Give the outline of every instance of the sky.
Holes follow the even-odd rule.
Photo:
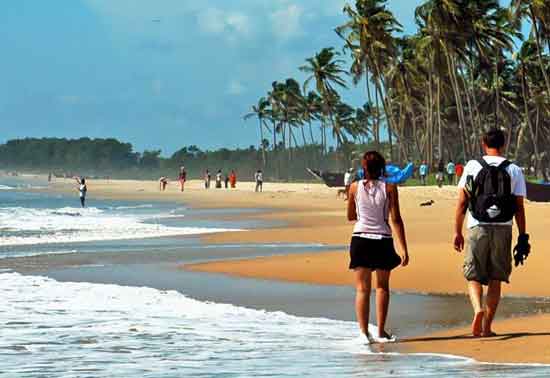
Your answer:
[[[0,17],[0,143],[13,138],[32,137],[113,137],[132,143],[137,151],[159,148],[166,157],[183,146],[196,145],[204,149],[244,147],[258,144],[257,124],[252,120],[244,122],[243,115],[269,90],[272,81],[293,77],[304,80],[297,67],[323,47],[342,46],[333,29],[344,22],[342,0],[154,0],[7,0],[2,2]],[[387,3],[408,34],[414,32],[414,9],[422,0],[391,0]],[[365,93],[357,89],[342,94],[345,100],[357,107],[365,102]]]

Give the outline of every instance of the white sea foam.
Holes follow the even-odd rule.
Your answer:
[[[10,186],[4,185],[0,185],[0,190],[12,190],[16,188]]]
[[[535,368],[473,364],[471,360],[433,355],[404,356],[397,354],[374,355],[356,336],[356,323],[318,318],[297,317],[278,312],[259,311],[231,305],[197,301],[174,291],[160,291],[155,289],[84,283],[61,283],[45,277],[24,276],[16,273],[0,273],[0,325],[2,332],[0,343],[0,371],[10,376],[40,377],[45,376],[67,377],[80,376],[108,377],[147,376],[213,376],[227,374],[238,376],[363,377],[397,376],[466,377],[476,376],[503,377],[543,376],[550,371],[547,367]]]
[[[11,251],[7,253],[0,254],[0,259],[18,258],[23,257],[30,257],[48,255],[62,255],[78,253],[78,250],[57,250],[55,251],[35,251],[37,252],[29,251]]]
[[[171,372],[193,375],[201,371],[214,373],[222,368],[237,371],[246,376],[271,368],[283,369],[292,357],[306,357],[308,353],[321,353],[335,350],[340,342],[354,333],[355,323],[317,319],[300,318],[277,312],[271,313],[223,304],[200,302],[173,291],[81,283],[59,283],[48,278],[25,276],[14,273],[0,274],[0,325],[2,329],[0,352],[5,358],[0,359],[0,370],[6,373],[35,375],[78,371],[96,376],[141,376],[147,372],[159,374]],[[314,364],[326,364],[326,369],[332,369],[328,362],[319,361]]]
[[[115,210],[125,210],[136,209],[140,209],[153,208],[153,205],[151,204],[141,204],[143,205],[125,206],[116,206],[112,208]]]
[[[78,208],[68,207],[53,209],[43,209],[16,207],[0,208],[0,230],[5,231],[0,234],[0,246],[28,245],[58,243],[82,242],[106,240],[119,240],[186,235],[194,235],[230,231],[235,231],[230,229],[195,227],[173,227],[155,223],[147,222],[147,218],[158,219],[163,218],[163,214],[151,216],[115,213],[92,207],[88,208]],[[173,215],[167,214],[170,218]]]

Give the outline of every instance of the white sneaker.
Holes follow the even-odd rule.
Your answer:
[[[378,337],[374,338],[374,342],[377,343],[383,344],[386,343],[393,343],[397,341],[397,340],[396,336],[389,334],[389,337]]]

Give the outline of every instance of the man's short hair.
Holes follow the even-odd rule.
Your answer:
[[[493,128],[486,132],[484,136],[483,137],[483,143],[489,148],[491,148],[500,149],[504,147],[506,142],[506,137],[503,131],[499,129]]]

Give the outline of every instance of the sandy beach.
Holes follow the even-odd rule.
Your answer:
[[[261,213],[247,213],[238,217],[245,218],[277,221],[280,226],[247,232],[213,234],[202,238],[209,243],[318,243],[335,247],[333,252],[325,252],[238,260],[181,266],[187,270],[226,274],[244,277],[317,284],[352,285],[353,277],[347,268],[348,261],[347,248],[352,225],[345,220],[345,201],[336,198],[336,191],[319,184],[265,184],[263,193],[253,193],[253,183],[239,183],[236,190],[203,190],[201,181],[188,182],[185,193],[178,192],[175,183],[171,183],[166,192],[159,192],[157,181],[101,181],[89,180],[89,196],[138,200],[161,200],[185,202],[194,208],[261,208]],[[462,256],[453,251],[451,244],[453,215],[456,189],[452,187],[436,188],[405,187],[400,190],[402,211],[406,223],[411,259],[410,267],[396,270],[392,280],[392,288],[398,291],[441,294],[464,293],[465,283],[461,273]],[[453,329],[400,343],[396,348],[410,352],[446,353],[471,357],[479,361],[494,362],[513,362],[550,363],[550,354],[546,346],[550,343],[550,334],[546,330],[550,317],[545,315],[523,318],[519,313],[517,318],[503,320],[495,323],[495,331],[502,336],[478,341],[465,336],[467,329]],[[544,253],[550,245],[548,205],[527,203],[528,230],[532,236],[533,252],[525,266],[514,270],[510,284],[504,287],[504,296],[550,297],[550,277],[547,273]],[[53,184],[54,189],[60,191],[74,190],[68,181],[58,181]],[[429,200],[435,201],[432,207],[419,207],[420,203]]]

